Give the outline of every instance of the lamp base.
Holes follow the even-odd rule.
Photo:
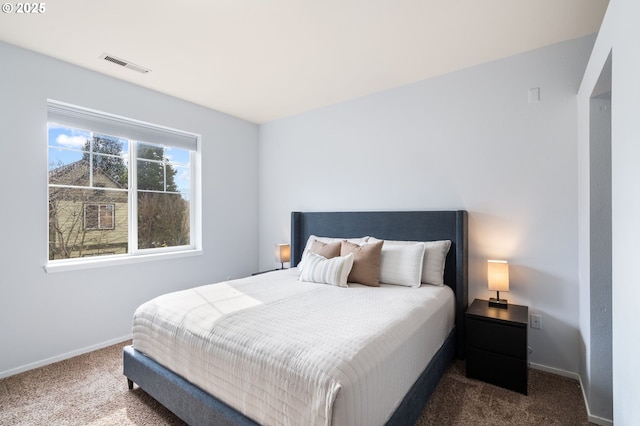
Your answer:
[[[490,298],[488,304],[490,307],[494,307],[504,309],[508,309],[508,304],[506,299]]]

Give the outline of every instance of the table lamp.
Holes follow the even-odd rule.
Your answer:
[[[488,260],[488,289],[497,292],[496,298],[489,298],[489,306],[505,309],[509,308],[506,299],[500,299],[500,291],[509,291],[509,271],[508,262],[503,260]]]
[[[279,269],[284,269],[284,263],[290,261],[290,245],[288,244],[276,244],[275,249],[275,257],[277,262],[281,263],[281,268]]]

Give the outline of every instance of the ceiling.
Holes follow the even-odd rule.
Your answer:
[[[0,14],[0,40],[257,123],[262,123],[377,92],[596,32],[604,15],[609,0],[194,0],[188,1],[154,0],[56,0],[45,3],[45,12],[40,15],[8,13]],[[103,52],[150,69],[149,73],[143,74],[100,59]]]

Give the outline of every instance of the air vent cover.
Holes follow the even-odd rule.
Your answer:
[[[100,58],[110,62],[118,65],[144,74],[150,72],[151,70],[123,59],[122,58],[118,58],[112,55],[105,53],[103,53]]]

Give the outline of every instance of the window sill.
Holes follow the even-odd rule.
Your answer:
[[[187,250],[161,253],[134,255],[112,256],[99,258],[92,258],[61,260],[46,264],[43,268],[46,273],[53,273],[114,266],[125,265],[154,261],[161,261],[172,259],[202,255],[202,249],[191,249]]]

